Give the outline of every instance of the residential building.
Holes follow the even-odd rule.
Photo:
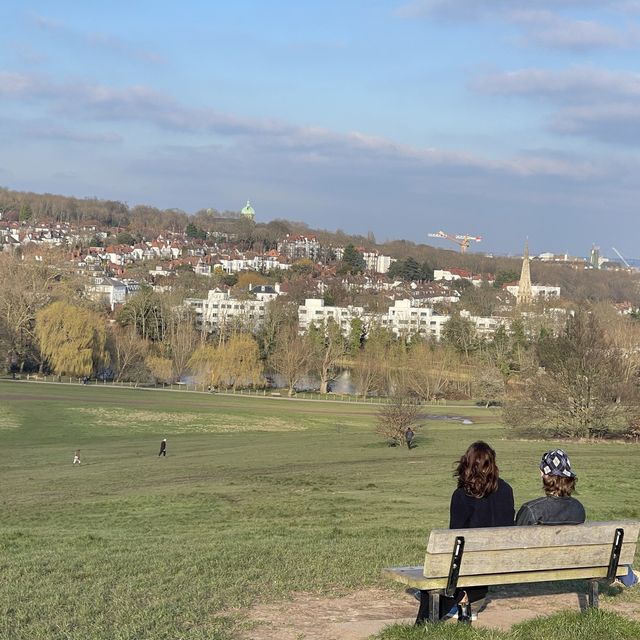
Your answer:
[[[349,335],[351,328],[351,321],[355,318],[364,318],[364,308],[350,305],[346,307],[325,306],[323,299],[314,299],[306,299],[304,305],[300,305],[298,309],[299,329],[301,333],[306,332],[312,324],[318,326],[322,325],[330,319],[336,322],[344,335]]]
[[[362,254],[365,261],[367,270],[377,273],[381,273],[382,274],[387,273],[394,259],[389,256],[382,255],[377,252],[367,252],[363,251]]]
[[[207,299],[186,299],[185,304],[194,310],[196,323],[196,327],[200,330],[211,332],[228,325],[238,323],[254,331],[263,323],[267,304],[265,300],[233,298],[229,291],[222,291],[218,289],[209,290]]]
[[[117,305],[125,303],[128,295],[128,288],[126,283],[116,279],[102,276],[91,278],[91,284],[85,285],[85,290],[88,298],[96,302],[107,305],[113,311]]]
[[[291,260],[297,260],[303,258],[307,258],[315,261],[319,256],[321,249],[321,245],[315,236],[298,235],[294,236],[287,234],[284,240],[278,243],[278,252],[285,256]]]

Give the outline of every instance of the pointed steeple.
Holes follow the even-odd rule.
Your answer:
[[[523,262],[516,300],[516,306],[526,306],[531,305],[533,301],[533,297],[530,274],[529,258],[528,239],[525,243]]]

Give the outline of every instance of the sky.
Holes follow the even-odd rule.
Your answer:
[[[194,212],[203,208],[238,211],[249,198],[261,222],[282,218],[306,222],[310,227],[364,234],[373,232],[378,241],[401,238],[453,249],[453,244],[427,236],[438,231],[483,237],[471,250],[501,254],[520,254],[526,238],[533,254],[548,251],[587,255],[593,242],[614,259],[612,246],[628,257],[640,257],[640,0],[324,0],[320,2],[281,0],[92,2],[3,0],[0,6],[0,185],[11,189],[110,199]]]

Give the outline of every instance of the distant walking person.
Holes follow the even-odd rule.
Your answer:
[[[77,462],[77,464],[81,464],[80,455],[80,450],[76,450],[74,455],[73,462],[74,466]]]
[[[413,448],[414,444],[413,445],[414,439],[414,431],[410,428],[412,427],[408,427],[405,432],[405,440],[409,449]]]
[[[166,438],[161,441],[160,450],[158,456],[165,456],[166,458]]]

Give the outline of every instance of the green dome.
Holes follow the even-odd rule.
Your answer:
[[[247,200],[245,207],[241,210],[241,214],[246,217],[253,219],[255,218],[255,211],[251,205],[249,200]]]

